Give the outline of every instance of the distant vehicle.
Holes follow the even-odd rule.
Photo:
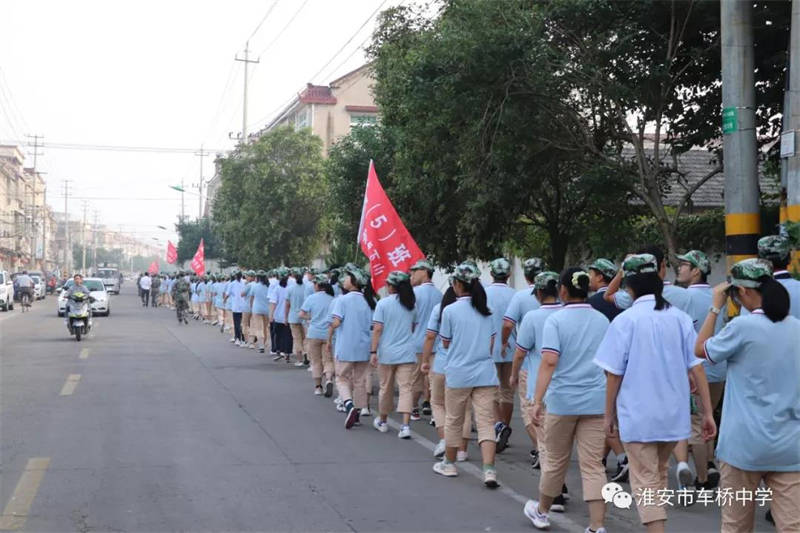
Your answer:
[[[46,287],[42,277],[36,273],[31,273],[29,274],[35,283],[34,288],[34,296],[35,300],[40,300],[45,298],[46,294]]]
[[[110,299],[109,295],[101,278],[84,278],[83,285],[88,289],[93,300],[91,303],[91,308],[93,316],[109,316],[111,312]],[[57,311],[59,317],[64,315],[67,303],[66,295],[68,290],[75,282],[70,278],[64,285],[58,298]]]
[[[96,277],[102,279],[104,285],[109,293],[119,294],[120,290],[120,274],[118,269],[114,267],[98,267]]]
[[[12,279],[6,271],[0,271],[0,308],[4,312],[14,309],[14,288]]]

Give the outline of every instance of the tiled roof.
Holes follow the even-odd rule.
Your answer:
[[[314,85],[310,83],[308,83],[306,88],[299,94],[299,102],[306,104],[336,104],[337,100],[332,93],[331,87],[327,86]]]

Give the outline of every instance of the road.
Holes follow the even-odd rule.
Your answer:
[[[518,420],[511,447],[498,457],[499,491],[486,490],[478,478],[480,463],[477,446],[471,445],[469,466],[461,465],[461,476],[451,480],[432,473],[434,432],[426,421],[412,423],[414,438],[408,442],[373,430],[369,418],[364,426],[345,432],[342,417],[329,399],[312,395],[310,373],[249,350],[234,347],[218,330],[192,321],[188,326],[178,325],[172,310],[141,308],[129,283],[112,301],[112,316],[95,318],[95,330],[80,344],[69,338],[62,319],[56,317],[54,296],[36,304],[31,313],[3,313],[0,319],[0,507],[4,508],[0,529],[38,531],[533,531],[522,511],[524,500],[537,494],[538,472],[532,471],[527,460],[529,446]],[[719,509],[696,506],[670,511],[669,531],[719,531]],[[574,458],[567,481],[573,497],[564,515],[553,514],[553,531],[582,531],[588,521],[587,507],[581,501],[577,465]],[[612,509],[607,522],[608,531],[639,531],[635,509]],[[771,530],[759,511],[758,527]]]

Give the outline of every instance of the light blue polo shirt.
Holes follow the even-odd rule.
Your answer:
[[[339,284],[337,283],[332,286],[334,293],[334,297],[337,297],[342,295],[342,290]]]
[[[351,362],[368,361],[370,356],[372,312],[363,295],[360,291],[352,291],[335,299],[332,305],[331,315],[342,322],[336,330],[335,355],[337,360]]]
[[[604,370],[623,377],[616,403],[620,437],[623,442],[668,442],[688,439],[691,432],[689,403],[690,397],[688,370],[703,362],[694,356],[696,334],[690,316],[673,305],[660,311],[654,310],[655,298],[652,294],[636,298],[632,307],[619,315],[611,323],[595,355],[594,363]]]
[[[716,457],[742,470],[757,471],[800,471],[800,320],[788,315],[782,322],[774,323],[757,308],[749,315],[732,320],[717,334],[705,342],[706,358],[715,363],[727,361],[728,369]]]
[[[255,282],[251,287],[249,292],[253,298],[252,309],[252,313],[265,316],[269,314],[269,302],[267,293],[268,293],[269,288],[267,284],[259,282]]]
[[[675,285],[668,281],[664,281],[662,295],[667,302],[681,310],[681,311],[688,312],[690,299],[690,295],[686,289]]]
[[[290,308],[288,318],[288,323],[293,324],[297,324],[301,323],[299,316],[300,310],[305,299],[305,288],[303,284],[296,283],[289,287],[288,288],[288,293],[287,298],[290,303]]]
[[[496,369],[491,354],[491,343],[496,333],[492,316],[484,316],[472,307],[471,296],[464,296],[444,309],[439,334],[442,339],[450,341],[447,354],[447,363],[445,368],[446,384],[447,388],[467,388],[499,385]]]
[[[279,283],[273,291],[269,298],[270,304],[275,304],[275,308],[273,316],[274,321],[278,323],[287,323],[286,304],[288,293],[288,287],[281,287]]]
[[[558,362],[544,399],[549,413],[557,415],[595,415],[604,414],[606,381],[603,371],[592,362],[609,324],[608,319],[601,313],[592,308],[588,303],[566,304],[562,310],[553,313],[545,321],[542,334],[542,352],[549,350],[559,354]]]
[[[437,374],[445,374],[448,350],[444,347],[438,334],[440,327],[440,317],[441,303],[435,305],[430,314],[426,330],[435,333],[436,337],[434,341],[433,350],[434,357],[432,371]]]
[[[548,316],[564,308],[561,303],[555,304],[546,304],[526,313],[517,328],[518,332],[516,347],[525,350],[527,354],[522,367],[528,372],[526,396],[530,399],[534,396],[539,367],[541,362],[541,352],[544,324]]]
[[[245,282],[241,280],[235,280],[229,283],[227,290],[228,297],[231,304],[231,311],[235,313],[240,313],[249,312],[249,308],[245,301],[245,299],[242,295],[245,289]]]
[[[394,364],[413,363],[417,362],[414,336],[412,331],[417,321],[417,315],[416,308],[409,310],[402,305],[397,294],[391,294],[378,301],[373,316],[373,323],[382,324],[383,328],[377,350],[380,364]]]
[[[304,291],[304,300],[310,296],[315,292],[315,284],[310,280],[306,278],[305,277],[303,281]]]
[[[789,272],[784,270],[774,272],[775,279],[784,286],[789,294],[790,298],[790,314],[796,318],[800,319],[800,281],[790,277]]]
[[[432,283],[427,282],[413,288],[416,300],[417,322],[419,325],[413,334],[415,354],[422,354],[426,332],[426,328],[421,326],[427,325],[433,307],[441,302],[442,294]]]
[[[223,308],[223,292],[224,282],[216,282],[214,285],[214,303],[215,307],[219,308]]]
[[[316,291],[306,298],[300,309],[312,317],[309,322],[307,337],[313,339],[327,340],[328,329],[331,321],[330,314],[330,309],[333,297],[328,294],[324,291]]]
[[[496,340],[492,354],[493,360],[497,363],[509,363],[513,362],[513,346],[510,342],[505,352],[502,352],[502,341],[500,334],[502,330],[503,318],[510,303],[516,291],[504,283],[492,283],[485,288],[488,306],[492,312],[491,316],[494,330],[498,336]]]
[[[512,298],[502,318],[514,324],[508,343],[509,348],[512,352],[516,349],[520,323],[528,312],[539,308],[540,304],[534,294],[534,287],[529,284],[528,288],[517,291]]]
[[[229,291],[230,287],[233,282],[234,281],[230,280],[225,283],[223,289],[223,295],[227,297],[225,300],[224,305],[226,310],[231,311],[233,307],[233,297]]]
[[[190,297],[191,302],[196,303],[198,300],[198,296],[197,292],[198,284],[197,282],[192,282],[190,285],[191,299]]]
[[[686,311],[693,320],[695,330],[698,332],[702,326],[709,311],[712,301],[712,288],[707,284],[695,284],[689,286],[686,290],[689,295],[689,301]],[[723,362],[717,365],[712,365],[707,361],[703,361],[704,367],[707,377],[708,383],[713,383],[725,381],[726,375],[727,363]],[[720,313],[717,317],[715,328],[715,333],[718,333],[722,328],[724,324],[724,313]]]

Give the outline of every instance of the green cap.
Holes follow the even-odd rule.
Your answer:
[[[257,273],[253,270],[248,270],[246,273],[246,275],[250,277],[254,277],[256,274]]]
[[[537,257],[534,257],[523,260],[523,273],[529,278],[538,274],[542,271],[544,267],[544,263],[542,259]]]
[[[782,260],[788,258],[792,249],[788,237],[777,235],[771,235],[760,238],[757,244],[759,257],[769,260]]]
[[[302,276],[304,273],[305,269],[302,267],[292,267],[291,269],[292,275],[297,276]]]
[[[457,266],[451,277],[453,279],[461,281],[465,283],[471,283],[475,280],[480,278],[480,272],[476,265],[471,261],[466,261]]]
[[[698,268],[702,273],[707,274],[711,272],[710,262],[707,256],[704,252],[697,250],[690,250],[685,254],[676,256],[680,261],[684,261],[690,263],[694,267]]]
[[[329,283],[329,279],[327,275],[323,274],[316,274],[313,279],[313,283],[318,284],[320,284]]]
[[[367,284],[369,278],[365,272],[361,268],[356,265],[352,263],[347,263],[342,270],[345,274],[351,275],[356,284],[363,287]]]
[[[428,270],[429,272],[433,272],[434,268],[432,264],[426,259],[420,259],[411,266],[410,271],[421,270]]]
[[[653,273],[657,273],[659,269],[656,258],[652,254],[645,253],[628,256],[623,264],[623,270],[626,277],[638,274]]]
[[[559,277],[558,273],[551,271],[543,271],[535,276],[534,285],[535,289],[539,290],[543,290],[547,288],[548,284],[552,281],[557,285],[559,281]]]
[[[277,268],[276,267],[275,272],[277,277],[281,278],[285,277],[289,275],[289,270],[286,266],[282,266]]]
[[[612,278],[616,275],[617,269],[616,265],[611,261],[605,258],[597,258],[594,262],[590,264],[588,268],[592,270],[596,270],[606,277]]]
[[[750,258],[737,262],[731,269],[731,284],[738,287],[755,288],[759,287],[761,283],[760,279],[765,276],[772,276],[773,273],[771,264],[766,260],[758,258]]]
[[[406,282],[410,280],[410,275],[402,271],[397,270],[390,272],[388,276],[386,281],[389,285],[396,286],[401,283]]]
[[[264,269],[259,269],[256,273],[257,276],[267,276],[266,271],[262,270]]]
[[[506,259],[501,257],[502,258],[497,258],[491,261],[490,266],[490,272],[492,276],[499,277],[508,277],[511,271],[511,266],[510,262]]]

